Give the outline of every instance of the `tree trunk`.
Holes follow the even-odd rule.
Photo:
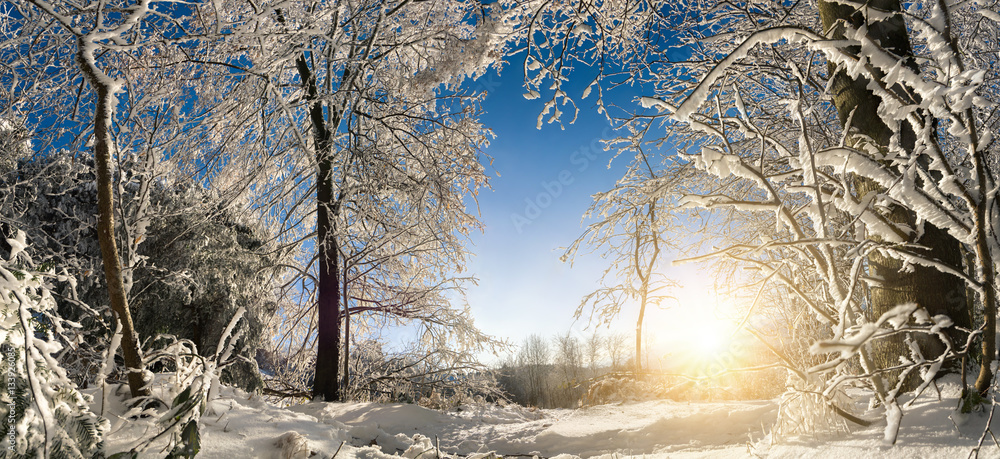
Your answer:
[[[645,285],[641,297],[640,309],[636,326],[635,358],[635,370],[637,378],[639,378],[642,372],[643,367],[641,358],[642,354],[641,350],[642,348],[642,327],[646,305],[646,296]]]
[[[871,317],[875,318],[899,304],[913,302],[925,308],[931,315],[944,314],[950,317],[957,326],[968,328],[971,322],[966,305],[966,289],[962,279],[930,267],[914,266],[912,272],[902,272],[903,262],[877,252],[869,256],[869,267],[872,277],[882,280],[880,284],[871,286]],[[842,125],[861,135],[854,142],[865,142],[867,137],[882,150],[889,145],[893,130],[882,121],[877,112],[881,100],[866,88],[870,82],[863,78],[853,79],[843,71],[839,71],[831,64],[833,97]],[[867,23],[869,37],[888,51],[905,58],[912,58],[912,51],[903,18],[897,14],[883,21]],[[960,243],[945,231],[925,221],[923,236],[912,241],[930,249],[923,255],[961,270]],[[865,18],[854,6],[821,0],[817,3],[825,32],[833,38],[844,38],[842,22],[857,28],[867,24]],[[881,368],[898,365],[900,356],[908,356],[909,352],[900,334],[873,344],[873,360]],[[930,359],[940,355],[945,346],[935,337],[923,335],[916,337],[924,357]],[[916,228],[916,217],[914,211],[894,205],[886,215],[892,222]],[[859,198],[870,192],[883,193],[884,189],[867,178],[857,177],[854,182]],[[872,0],[866,6],[886,11],[901,11],[899,0]],[[901,123],[900,141],[903,148],[912,149],[915,140],[912,129],[906,122]],[[896,384],[899,372],[889,375],[890,388]],[[846,51],[855,54],[861,51],[850,46]],[[963,337],[952,335],[953,339],[964,341]],[[851,126],[846,126],[850,118]]]
[[[301,52],[295,61],[296,69],[306,94],[317,162],[317,245],[319,265],[319,276],[317,282],[317,314],[318,318],[317,351],[313,384],[313,398],[328,401],[339,401],[341,396],[339,388],[340,350],[340,297],[338,261],[338,251],[334,220],[338,214],[339,204],[334,198],[332,135],[330,128],[339,126],[342,112],[329,106],[330,123],[327,123],[324,106],[320,98],[315,75],[309,66],[305,52]],[[276,18],[279,23],[285,24],[282,10],[276,9]],[[341,82],[349,80],[350,71],[345,69]],[[337,23],[336,18],[331,23]]]
[[[107,77],[94,63],[93,50],[87,52],[82,39],[78,45],[77,63],[84,75],[97,94],[94,125],[94,149],[98,198],[98,236],[110,305],[122,329],[121,347],[128,376],[128,381],[132,397],[149,396],[151,392],[143,373],[144,369],[136,331],[133,324],[123,279],[122,266],[115,237],[113,182],[111,163],[113,144],[109,130],[112,120],[114,108],[114,91]]]
[[[658,199],[654,198],[649,204],[649,208],[647,212],[648,224],[650,231],[650,241],[654,247],[647,266],[642,266],[640,262],[640,246],[643,246],[642,225],[637,225],[635,233],[633,258],[634,268],[641,285],[641,297],[640,308],[636,328],[636,345],[635,366],[637,377],[642,373],[642,330],[645,311],[650,291],[650,284],[655,264],[660,252],[658,240],[659,236],[655,210]]]
[[[977,222],[978,227],[976,249],[977,255],[982,262],[982,276],[979,280],[983,283],[984,323],[984,331],[982,339],[980,370],[975,383],[975,388],[979,394],[985,396],[988,392],[993,380],[993,372],[991,366],[996,354],[996,318],[997,310],[996,303],[997,299],[993,286],[995,274],[985,226],[986,220],[986,206],[984,200],[979,203]]]
[[[321,158],[317,188],[317,220],[319,269],[318,288],[318,326],[317,351],[313,393],[314,398],[326,401],[340,401],[339,380],[340,314],[338,257],[335,237],[333,237],[333,213],[331,207],[333,198],[331,174],[332,168],[330,158]]]
[[[342,299],[343,303],[344,333],[343,344],[342,390],[344,398],[349,397],[348,393],[349,385],[349,370],[350,354],[349,350],[350,342],[350,317],[348,287],[348,272],[346,264],[346,258],[345,256]]]
[[[296,66],[302,83],[305,87],[313,133],[318,170],[317,175],[317,245],[319,265],[319,273],[317,289],[317,305],[318,323],[317,352],[313,385],[313,398],[328,401],[340,401],[339,385],[340,343],[340,293],[337,245],[334,220],[337,215],[337,204],[334,199],[333,184],[333,168],[332,135],[325,120],[323,103],[319,100],[315,78],[303,54],[296,59]],[[339,123],[339,116],[335,113],[330,125],[335,126]]]

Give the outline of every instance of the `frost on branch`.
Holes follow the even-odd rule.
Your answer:
[[[901,357],[900,365],[907,366],[906,373],[921,369],[922,386],[920,390],[932,381],[945,359],[954,357],[954,344],[945,331],[954,324],[948,316],[940,315],[930,317],[926,310],[915,303],[906,303],[898,306],[883,314],[874,323],[864,323],[847,329],[842,337],[828,340],[821,340],[813,344],[810,350],[816,354],[833,353],[839,354],[836,358],[810,369],[809,372],[823,372],[834,369],[856,356],[864,347],[869,345],[874,341],[898,334],[914,334],[921,333],[936,336],[946,347],[946,351],[931,363],[927,361],[914,341],[908,340],[910,353],[908,357]]]

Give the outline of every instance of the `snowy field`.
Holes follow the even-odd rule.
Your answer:
[[[201,420],[201,458],[382,458],[396,456],[427,459],[458,456],[483,459],[496,455],[507,457],[569,457],[724,458],[749,457],[797,458],[801,457],[844,458],[878,457],[895,458],[966,458],[976,446],[986,423],[988,412],[951,420],[959,388],[956,380],[941,383],[941,401],[933,389],[905,410],[898,443],[894,446],[882,445],[883,424],[833,436],[772,439],[770,432],[778,413],[778,401],[699,402],[637,401],[586,407],[573,410],[532,410],[517,406],[478,406],[443,412],[414,405],[359,403],[311,403],[282,409],[235,389],[224,388]],[[129,449],[132,442],[152,426],[146,420],[117,420],[108,436],[107,452]],[[1000,457],[1000,450],[988,435],[978,457]],[[867,402],[861,394],[856,412],[869,419],[879,419],[878,410],[864,413]],[[143,457],[160,457],[164,453],[152,447]],[[122,408],[112,403],[108,405],[113,412]]]

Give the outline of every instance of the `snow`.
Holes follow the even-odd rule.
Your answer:
[[[905,394],[894,409],[900,411],[898,438],[894,446],[884,442],[883,435],[890,430],[884,420],[848,434],[774,439],[770,433],[778,414],[778,400],[681,402],[661,400],[636,401],[569,409],[537,410],[512,405],[465,406],[445,412],[407,404],[346,403],[313,402],[282,409],[232,387],[224,387],[218,399],[211,401],[207,411],[216,413],[201,418],[201,458],[330,458],[335,454],[338,459],[403,457],[418,458],[459,456],[482,459],[490,453],[506,457],[574,458],[639,456],[649,458],[747,457],[749,453],[771,458],[812,457],[836,458],[879,457],[967,457],[978,441],[989,412],[953,416],[959,388],[958,378],[953,375],[938,381],[941,397],[932,389],[916,400]],[[117,424],[105,442],[109,453],[127,449],[139,436],[151,432],[152,421],[140,419]],[[882,418],[882,407],[865,412],[871,395],[860,389],[849,389],[856,403],[855,412],[870,420]],[[1000,450],[987,441],[978,457],[1000,458]],[[160,457],[160,450],[154,446],[140,457]]]
[[[981,15],[996,22],[1000,23],[1000,14],[994,11],[987,9],[982,9],[978,11]]]
[[[756,32],[745,39],[741,44],[710,71],[672,115],[675,120],[683,122],[690,121],[691,115],[708,99],[713,84],[720,79],[723,75],[734,63],[747,56],[750,50],[759,44],[776,43],[783,40],[792,41],[808,40],[817,41],[822,41],[822,37],[810,31],[794,27],[775,27]]]
[[[26,235],[22,230],[18,230],[14,238],[5,238],[6,242],[11,248],[10,250],[9,261],[14,261],[18,254],[24,251],[27,245],[26,240]]]
[[[439,439],[443,451],[465,455],[488,451],[503,455],[535,455],[549,457],[564,454],[587,457],[624,452],[631,454],[649,454],[710,445],[719,439],[738,443],[746,440],[748,432],[760,429],[760,421],[773,422],[777,407],[771,402],[748,402],[730,405],[718,403],[692,404],[662,401],[618,405],[604,405],[573,410],[544,410],[532,412],[518,407],[471,408],[455,413],[444,413],[412,405],[339,404],[311,404],[291,409],[313,415],[323,422],[348,425],[351,435],[364,441],[376,441],[385,450],[399,440],[393,433],[414,434]],[[731,422],[720,429],[711,427],[721,417]]]

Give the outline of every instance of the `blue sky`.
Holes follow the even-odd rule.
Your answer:
[[[611,152],[604,152],[600,140],[610,133],[608,122],[594,107],[595,97],[577,102],[581,112],[575,124],[567,124],[572,115],[568,113],[562,130],[558,124],[546,124],[536,130],[537,117],[544,103],[539,99],[526,101],[516,58],[510,60],[516,64],[507,68],[501,76],[487,74],[481,84],[490,92],[484,104],[486,113],[481,120],[497,134],[487,151],[493,160],[496,175],[491,178],[492,189],[480,193],[479,202],[486,233],[472,236],[474,258],[470,265],[470,271],[480,279],[480,285],[469,289],[468,299],[479,325],[490,334],[508,337],[516,342],[533,333],[549,336],[569,330],[573,322],[572,315],[581,298],[595,286],[604,269],[597,256],[582,257],[573,267],[559,261],[562,247],[569,245],[582,232],[581,217],[590,204],[592,193],[610,189],[621,175],[625,162],[617,161],[608,169]],[[587,79],[571,82],[568,93],[580,95]],[[582,329],[585,324],[577,324],[576,329]]]
[[[471,273],[479,279],[479,285],[468,287],[467,297],[478,326],[486,332],[518,344],[531,333],[549,337],[572,330],[580,335],[587,325],[586,320],[574,323],[573,314],[583,297],[597,287],[607,263],[596,254],[582,254],[572,266],[559,260],[562,250],[583,232],[581,217],[592,202],[591,194],[610,189],[621,176],[630,158],[621,156],[607,167],[614,152],[605,152],[600,140],[612,134],[605,116],[597,113],[594,96],[579,101],[585,86],[592,78],[585,75],[572,78],[566,91],[576,97],[580,113],[575,124],[568,124],[573,113],[566,113],[562,130],[558,123],[544,124],[536,130],[537,117],[546,99],[525,100],[517,57],[501,76],[487,75],[478,83],[489,92],[483,106],[486,112],[482,120],[497,136],[486,151],[493,159],[492,190],[483,190],[479,196],[481,219],[486,225],[486,233],[474,233],[471,238],[474,257],[469,265]],[[626,333],[633,339],[637,307],[625,310],[612,330]],[[624,106],[632,104],[639,91],[627,87],[605,94],[605,100]],[[668,311],[648,311],[646,326],[655,335],[659,322],[670,321]],[[690,268],[671,269],[673,276],[693,278]]]

